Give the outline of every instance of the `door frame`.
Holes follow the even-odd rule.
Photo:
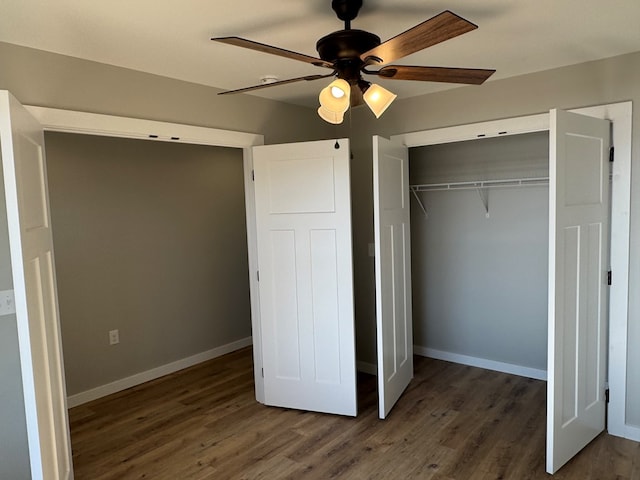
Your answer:
[[[249,275],[255,391],[257,401],[264,404],[264,386],[262,374],[262,361],[259,296],[259,289],[257,279],[257,240],[253,178],[253,167],[252,146],[264,145],[264,135],[189,125],[148,120],[134,118],[25,105],[26,109],[39,121],[45,131],[104,136],[166,142],[228,147],[242,149],[248,252]]]
[[[628,324],[629,262],[631,182],[632,106],[631,101],[566,110],[570,112],[611,120],[613,126],[612,133],[612,143],[615,147],[615,159],[613,163],[611,197],[611,216],[610,269],[615,272],[609,292],[609,337],[608,360],[608,387],[610,391],[610,401],[608,405],[608,421],[607,430],[611,434],[640,442],[640,428],[626,424],[627,336]],[[515,135],[549,130],[549,113],[538,114],[395,135],[390,139],[402,143],[409,147],[416,147],[492,137]]]

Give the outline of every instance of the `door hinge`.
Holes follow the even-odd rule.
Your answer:
[[[610,147],[609,156],[609,161],[612,162],[614,161],[614,147],[612,146]]]
[[[607,273],[607,285],[610,286],[612,285],[612,272],[610,269]]]
[[[264,368],[261,368],[261,375],[264,379]],[[608,390],[607,391],[608,393]]]
[[[605,391],[605,402],[608,403],[610,402],[610,391],[608,387]]]
[[[251,173],[252,175],[252,181],[255,181],[255,172],[253,169]]]
[[[257,281],[259,282],[260,281],[259,274],[259,269],[257,272]]]

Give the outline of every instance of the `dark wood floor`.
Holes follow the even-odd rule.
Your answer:
[[[419,357],[415,360],[415,378],[386,421],[377,420],[376,378],[362,375],[359,384],[359,417],[351,418],[265,407],[254,399],[251,350],[245,349],[151,382],[70,410],[75,480],[130,479],[329,479],[334,478],[357,479],[512,479],[516,480],[552,478],[544,472],[545,422],[545,382]],[[559,480],[640,479],[640,444],[603,434],[553,477]]]

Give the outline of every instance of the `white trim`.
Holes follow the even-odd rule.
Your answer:
[[[619,431],[621,432],[614,434],[617,436],[623,437],[623,438],[635,441],[640,443],[640,427],[635,426],[627,424]]]
[[[181,370],[235,351],[248,346],[252,344],[252,337],[246,337],[246,338],[179,360],[142,372],[133,375],[77,394],[72,395],[67,398],[68,408],[70,408],[110,395]]]
[[[448,143],[485,138],[514,135],[549,130],[549,114],[539,114],[534,115],[476,123],[403,134],[391,136],[392,142],[399,142],[410,148],[420,146]]]
[[[485,369],[505,373],[546,381],[547,375],[547,371],[518,365],[475,357],[414,345],[414,353],[421,356]]]
[[[24,106],[43,126],[44,130],[49,131],[162,141],[239,148],[243,148],[243,161],[249,266],[252,271],[257,270],[257,249],[255,223],[254,185],[252,178],[252,147],[265,144],[263,135],[187,125],[124,117],[33,106]],[[255,275],[249,275],[252,317],[252,334],[255,339],[253,353],[256,401],[264,403],[264,385],[261,373],[262,369],[259,300],[259,285]],[[157,135],[157,138],[150,138],[149,135]]]
[[[45,130],[51,130],[60,132],[163,141],[178,143],[198,144],[241,148],[250,146],[263,144],[263,135],[188,125],[116,116],[32,106],[26,106],[27,110],[41,123]]]
[[[372,375],[377,376],[377,365],[376,365],[372,363],[361,361],[357,361],[356,364],[357,371]]]
[[[640,427],[626,424],[627,346],[629,283],[629,264],[631,180],[632,110],[632,101],[568,110],[572,112],[611,120],[613,124],[612,141],[615,148],[615,160],[613,164],[611,234],[611,267],[614,274],[613,284],[610,289],[609,330],[609,355],[608,378],[610,386],[610,402],[608,406],[608,430],[610,434],[640,441]],[[549,117],[548,113],[533,115],[395,135],[390,138],[394,141],[399,141],[410,147],[447,143],[493,136],[518,134],[549,130]]]

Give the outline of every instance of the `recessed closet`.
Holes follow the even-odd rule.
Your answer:
[[[411,148],[409,152],[411,202],[412,290],[415,353],[539,378],[546,378],[549,230],[549,132],[536,133],[488,138]]]
[[[67,389],[71,404],[79,404],[95,398],[110,384],[127,389],[137,376],[147,375],[169,364],[199,355],[204,357],[222,346],[244,341],[251,335],[246,246],[245,208],[243,182],[242,151],[230,148],[55,132],[46,132],[49,186],[65,366]],[[119,343],[110,346],[108,331],[119,330]]]

